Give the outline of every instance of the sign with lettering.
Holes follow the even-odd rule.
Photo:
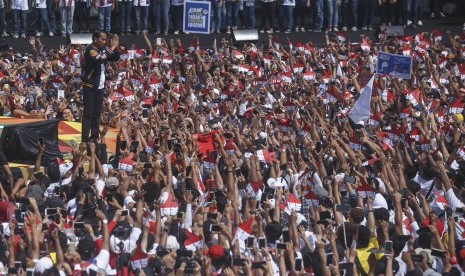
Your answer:
[[[412,57],[410,56],[399,55],[383,52],[379,52],[378,57],[378,61],[377,72],[378,74],[391,75],[397,78],[406,79],[410,79],[412,72]]]
[[[206,34],[210,34],[210,22],[211,2],[188,1],[184,1],[184,15],[183,30],[184,32]]]

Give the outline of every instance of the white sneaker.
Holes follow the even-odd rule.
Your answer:
[[[299,28],[297,26],[294,30],[295,32],[299,32]]]
[[[16,39],[19,38],[18,34],[14,34],[13,37],[14,38]]]
[[[229,27],[227,27],[226,33],[230,34],[231,32],[231,28]]]
[[[271,28],[266,31],[268,34],[272,34],[273,32],[273,28]]]
[[[435,17],[435,14],[433,13],[431,13],[430,17],[433,18]]]
[[[54,33],[53,32],[49,32],[49,36],[52,37],[54,36]]]
[[[179,33],[179,31],[177,29],[175,32],[174,30],[174,35],[178,35]]]
[[[24,34],[21,34],[21,38],[26,38],[26,34],[22,33]]]
[[[361,29],[365,31],[367,30],[367,27],[365,26],[364,25]]]
[[[306,31],[304,27],[301,27],[300,30],[301,32],[305,32]]]
[[[351,30],[353,31],[357,31],[357,27],[354,26],[354,28],[353,26]]]
[[[444,18],[445,16],[446,15],[442,12],[439,13],[439,14],[441,18]]]
[[[347,31],[347,27],[344,26],[342,29],[342,31]]]
[[[410,20],[408,20],[407,23],[408,26],[412,25],[412,21]]]
[[[338,32],[339,31],[337,27],[333,27],[333,31],[336,32]]]
[[[8,34],[6,32],[2,32],[4,33],[0,36],[4,37],[8,37]]]
[[[189,34],[189,32],[184,32],[184,34]]]
[[[417,25],[422,26],[423,24],[421,20],[418,20]]]
[[[37,37],[41,37],[42,36],[42,32],[37,32],[36,35]]]

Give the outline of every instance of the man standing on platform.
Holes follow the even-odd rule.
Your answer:
[[[103,104],[103,98],[105,86],[105,70],[107,61],[116,61],[120,58],[119,47],[119,38],[117,35],[113,35],[109,48],[105,46],[107,39],[106,33],[100,31],[92,34],[92,43],[85,48],[84,55],[84,64],[82,70],[82,75],[83,103],[84,107],[82,121],[82,142],[89,142],[89,140],[97,140],[99,137],[99,122]]]

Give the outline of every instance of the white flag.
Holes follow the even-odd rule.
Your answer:
[[[375,75],[373,75],[369,82],[367,84],[363,89],[361,94],[354,105],[350,111],[348,115],[351,120],[356,124],[363,124],[369,119],[370,115],[370,106],[372,91],[373,84]]]

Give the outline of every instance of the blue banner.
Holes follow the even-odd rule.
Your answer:
[[[190,1],[184,1],[183,30],[184,32],[206,34],[210,34],[210,18],[211,4],[210,2]]]
[[[399,55],[388,53],[382,52],[378,52],[378,57],[377,74],[383,74],[393,76],[397,78],[406,79],[410,79],[412,70],[412,57],[410,56]]]

